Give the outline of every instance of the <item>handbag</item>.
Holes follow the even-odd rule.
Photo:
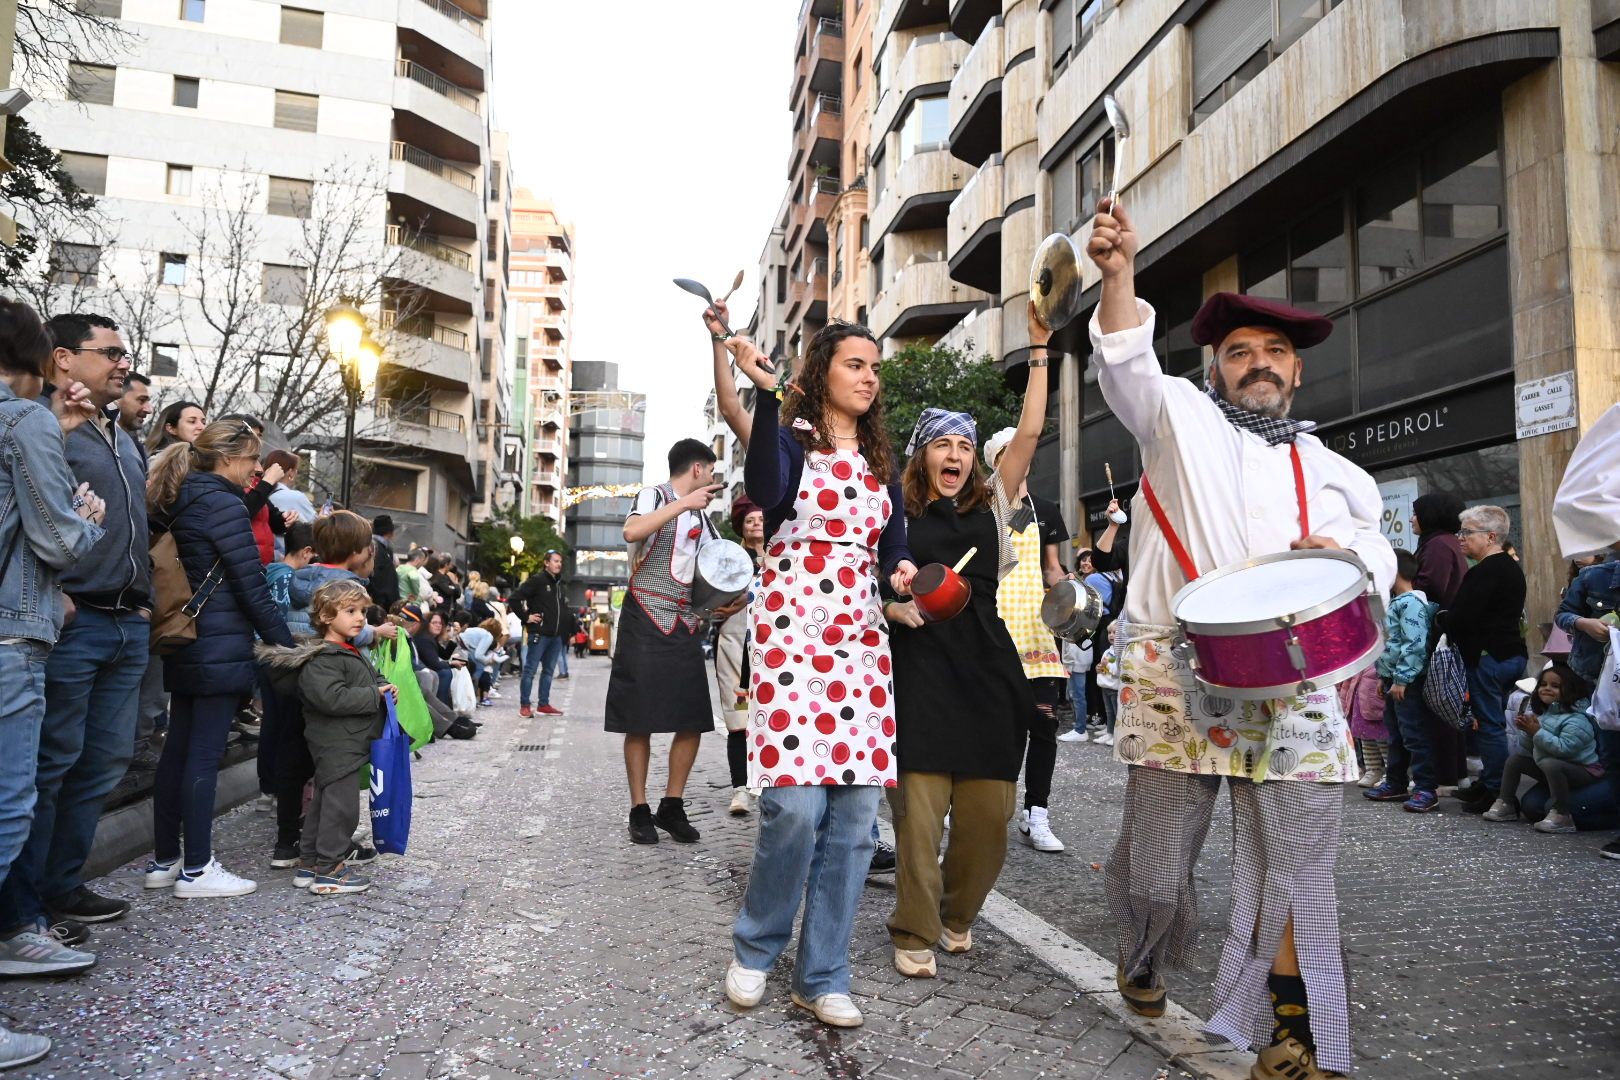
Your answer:
[[[402,855],[406,853],[412,813],[411,740],[398,721],[394,696],[385,697],[387,715],[382,736],[371,742],[369,775],[370,807],[374,845],[379,852]]]
[[[1608,632],[1609,640],[1591,700],[1591,715],[1599,730],[1620,731],[1620,661],[1616,661],[1620,653],[1620,630],[1610,626]]]
[[[395,712],[399,724],[411,738],[411,749],[418,749],[431,740],[434,734],[432,715],[413,667],[411,645],[401,630],[392,640],[379,639],[372,649],[372,660],[380,675],[396,688]]]
[[[196,590],[192,590],[172,532],[166,532],[150,547],[154,604],[151,625],[151,653],[166,655],[197,641],[196,619],[222,582],[221,561],[217,560]]]
[[[1443,634],[1439,638],[1426,669],[1422,691],[1423,701],[1430,710],[1453,728],[1460,731],[1470,727],[1471,717],[1466,669],[1459,649]]]

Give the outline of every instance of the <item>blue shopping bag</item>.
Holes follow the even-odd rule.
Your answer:
[[[407,847],[412,810],[411,737],[402,728],[397,718],[394,697],[386,697],[387,718],[382,736],[371,743],[369,776],[372,829],[375,846],[379,852],[404,855]]]

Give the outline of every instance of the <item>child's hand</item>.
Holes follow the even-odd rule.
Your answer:
[[[386,684],[379,687],[379,696],[384,699],[393,698],[397,698],[397,688],[391,684]]]
[[[396,624],[387,621],[372,628],[375,636],[385,640],[392,640],[397,636],[398,628]]]

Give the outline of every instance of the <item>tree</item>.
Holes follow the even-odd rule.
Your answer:
[[[888,433],[893,447],[901,457],[922,410],[930,406],[973,414],[982,440],[1003,428],[1016,425],[1021,409],[1021,398],[1009,388],[988,354],[973,358],[973,342],[969,341],[964,350],[913,343],[880,364],[880,373]]]
[[[475,566],[487,581],[506,576],[515,582],[541,569],[546,551],[555,550],[561,552],[566,560],[571,551],[570,547],[556,531],[555,524],[550,518],[542,516],[520,517],[515,507],[508,507],[478,527],[475,534],[476,547],[473,559]],[[524,551],[513,560],[510,542],[514,535],[521,536],[524,542]]]
[[[18,225],[16,245],[0,249],[0,289],[26,296],[47,319],[54,309],[72,311],[72,307],[58,306],[50,294],[56,291],[52,277],[63,277],[54,265],[57,242],[68,241],[99,246],[106,241],[106,229],[94,197],[82,189],[67,171],[58,153],[45,144],[23,117],[14,116],[7,119],[3,154],[13,167],[0,178],[0,200]],[[93,273],[85,281],[85,288],[94,287]],[[45,261],[45,274],[40,273],[41,260]]]
[[[75,61],[106,63],[127,48],[135,35],[108,12],[112,6],[96,0],[18,0],[15,31],[14,56],[22,77],[19,85],[49,86],[64,94],[69,88],[69,64]]]

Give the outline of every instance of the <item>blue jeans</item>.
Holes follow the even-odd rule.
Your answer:
[[[569,675],[567,641],[560,637],[558,639],[559,645],[556,675],[560,676],[565,676]]]
[[[116,614],[81,607],[46,662],[46,713],[39,741],[36,806],[31,832],[0,891],[0,933],[42,921],[45,900],[63,896],[79,886],[105,799],[126,772],[133,755],[139,689],[148,663],[150,627],[146,618],[130,612]]]
[[[447,707],[453,708],[452,701],[452,686],[455,669],[447,667],[435,672],[437,680],[437,698]]]
[[[564,649],[564,642],[561,636],[529,635],[527,643],[520,686],[520,703],[524,708],[531,705],[531,691],[537,669],[540,674],[537,705],[545,706],[550,704],[549,698],[554,669],[558,659]]]
[[[1467,670],[1470,699],[1470,709],[1478,723],[1475,740],[1482,763],[1481,784],[1492,791],[1499,789],[1507,755],[1505,704],[1514,683],[1523,676],[1526,663],[1525,657],[1512,657],[1507,660],[1497,660],[1488,653],[1482,653],[1476,666]]]
[[[185,870],[199,870],[211,861],[211,838],[218,770],[238,701],[237,694],[196,696],[175,692],[171,698],[169,733],[156,772],[153,791],[154,859],[167,864],[181,855],[181,834],[184,829]]]
[[[1598,750],[1616,807],[1620,809],[1620,731],[1606,730],[1598,730]]]
[[[1070,699],[1073,710],[1073,731],[1083,734],[1087,731],[1088,712],[1086,686],[1087,681],[1085,671],[1078,671],[1070,674],[1068,679]]]
[[[873,847],[872,829],[883,789],[873,786],[800,785],[765,789],[759,799],[759,827],[748,887],[733,933],[734,955],[739,966],[768,972],[788,945],[802,899],[805,907],[791,988],[807,1001],[828,993],[848,993],[850,978],[849,952],[856,907],[869,868]]]
[[[40,734],[45,712],[45,670],[50,647],[41,642],[0,645],[0,747],[5,747],[0,756],[0,875],[4,875],[28,839],[36,798],[36,775]]]
[[[1387,696],[1384,717],[1385,727],[1389,737],[1386,752],[1385,783],[1395,790],[1406,791],[1409,780],[1418,791],[1436,792],[1436,773],[1429,736],[1429,726],[1433,721],[1431,712],[1422,701],[1422,681],[1407,686],[1403,701]]]

